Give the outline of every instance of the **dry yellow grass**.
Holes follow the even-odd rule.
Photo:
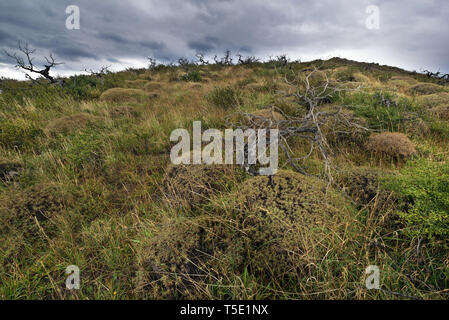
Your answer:
[[[449,104],[449,93],[445,92],[438,92],[438,93],[427,95],[420,96],[418,99],[418,102],[425,107],[429,108],[434,107],[441,105],[445,105]]]
[[[425,95],[434,94],[442,91],[442,86],[436,84],[430,83],[419,83],[409,88],[409,92],[412,94],[419,95]]]
[[[442,120],[446,120],[449,121],[449,105],[443,105],[432,108],[430,111],[431,113],[432,114]]]
[[[117,103],[124,103],[128,102],[133,103],[141,102],[149,97],[148,93],[144,91],[139,89],[119,88],[111,88],[102,93],[100,97],[101,101]]]
[[[415,147],[408,137],[401,133],[393,132],[394,133],[387,132],[371,135],[366,145],[367,150],[379,156],[387,155],[393,158],[406,158],[417,152],[416,151]]]
[[[162,87],[162,83],[160,82],[156,82],[150,81],[152,82],[147,82],[144,87],[145,90],[148,91],[156,91],[161,89]]]
[[[101,118],[87,113],[80,113],[55,119],[48,124],[45,131],[49,134],[52,135],[67,133],[73,132],[82,129],[86,128],[90,124],[96,121],[101,120]]]

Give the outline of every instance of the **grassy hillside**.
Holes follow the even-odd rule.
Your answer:
[[[449,89],[422,75],[394,68],[339,59],[303,63],[290,63],[283,67],[274,62],[229,66],[215,65],[191,66],[188,73],[181,67],[166,66],[105,74],[101,79],[95,76],[78,76],[67,79],[65,88],[2,79],[0,99],[0,298],[7,299],[293,299],[399,299],[410,297],[428,299],[447,299],[449,291]],[[267,177],[252,177],[236,166],[174,166],[170,164],[170,133],[177,128],[191,129],[193,120],[201,120],[203,128],[229,128],[237,112],[257,113],[272,105],[284,116],[300,115],[305,107],[287,95],[297,89],[284,81],[288,72],[297,72],[317,65],[330,80],[347,88],[359,88],[333,95],[322,107],[340,105],[346,113],[370,128],[370,133],[344,132],[327,136],[331,149],[333,185],[326,184],[320,153],[315,149],[303,164],[309,175],[297,174],[281,155],[281,171],[271,180]],[[81,289],[70,291],[65,288],[65,268],[75,264],[81,269]],[[379,265],[382,290],[366,290],[365,269],[370,265]],[[310,148],[298,138],[290,143],[295,154],[306,155]]]

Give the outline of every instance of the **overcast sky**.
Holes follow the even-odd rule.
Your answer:
[[[293,59],[307,60],[337,56],[357,60],[397,66],[410,70],[432,69],[449,72],[449,1],[445,0],[224,0],[109,0],[105,1],[75,0],[0,0],[0,48],[13,50],[20,39],[36,49],[36,60],[51,51],[64,64],[57,67],[54,72],[61,75],[79,73],[85,68],[97,69],[103,65],[112,65],[113,71],[129,67],[142,67],[147,65],[146,56],[152,56],[161,61],[170,61],[182,56],[191,57],[197,52],[203,52],[209,55],[221,54],[227,48],[233,52],[265,58],[271,55],[286,53]],[[80,30],[70,30],[66,29],[66,8],[70,5],[78,5],[80,12]],[[14,69],[12,62],[2,52],[0,56],[0,76],[20,78],[22,73]],[[380,9],[380,20],[379,29],[368,28],[366,22],[370,15],[366,10],[372,4]]]

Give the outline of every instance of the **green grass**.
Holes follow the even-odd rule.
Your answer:
[[[421,76],[391,67],[364,64],[340,59],[332,60],[289,64],[287,68],[280,68],[277,62],[232,67],[212,65],[195,67],[190,79],[181,79],[183,70],[170,66],[159,66],[155,70],[135,69],[104,75],[102,80],[90,75],[76,76],[66,79],[66,87],[60,88],[43,83],[32,86],[26,82],[4,80],[1,85],[6,88],[0,96],[0,166],[5,172],[18,171],[18,175],[9,181],[0,172],[0,299],[157,299],[174,293],[175,298],[244,299],[402,299],[401,295],[425,299],[447,299],[448,273],[449,152],[449,122],[431,117],[418,99],[405,93],[391,92],[384,82],[394,76],[409,76],[421,82],[433,82]],[[344,106],[345,110],[366,121],[371,129],[379,131],[404,132],[416,145],[417,155],[403,162],[381,162],[364,149],[364,135],[356,144],[341,140],[332,141],[337,147],[333,155],[336,176],[341,170],[356,171],[361,167],[385,173],[388,178],[380,184],[364,174],[358,180],[377,196],[362,203],[348,196],[348,185],[334,186],[338,198],[348,202],[348,214],[340,219],[347,224],[340,239],[329,237],[338,230],[329,226],[327,235],[307,248],[293,248],[302,254],[324,243],[330,249],[326,256],[304,268],[277,278],[269,270],[285,270],[283,259],[252,259],[273,242],[253,242],[242,233],[247,227],[238,215],[244,208],[234,200],[255,190],[242,192],[242,185],[252,178],[243,173],[225,180],[232,182],[200,206],[171,206],[167,200],[167,175],[172,130],[182,127],[192,131],[192,120],[201,120],[204,128],[225,128],[226,120],[239,110],[250,112],[272,104],[291,116],[304,113],[304,106],[277,93],[285,75],[314,65],[321,65],[324,70],[346,67],[341,80],[350,81],[353,74],[361,73],[381,82],[369,83],[367,88],[332,98],[329,103]],[[172,277],[179,282],[176,288],[159,286],[159,295],[148,288],[164,283],[164,278],[138,281],[139,270],[147,275],[158,271],[142,260],[156,249],[161,248],[157,258],[180,250],[203,264],[207,281],[195,281],[185,292],[180,274]],[[129,88],[129,81],[142,80],[162,84],[156,96],[126,103],[112,103],[98,100],[102,93],[111,88]],[[48,134],[48,125],[78,114],[88,114],[96,121],[56,134]],[[365,268],[369,265],[379,265],[381,272],[382,291],[371,291],[364,288]],[[65,290],[65,267],[76,264],[81,269],[81,289],[76,291]],[[315,150],[304,165],[312,173],[319,174],[322,169],[319,151]],[[194,249],[206,249],[210,259],[205,262],[177,245],[177,238],[180,246],[188,244]],[[292,148],[302,156],[309,151],[302,141],[291,141]],[[319,224],[310,224],[303,237],[312,237],[322,231]],[[185,232],[182,224],[198,227],[198,234]],[[416,133],[417,121],[428,127]],[[136,112],[112,112],[119,107]],[[185,256],[176,256],[175,260],[185,262]],[[251,223],[251,211],[244,222]],[[261,219],[261,230],[268,228]],[[264,266],[264,260],[276,262]],[[262,84],[255,89],[250,84]]]

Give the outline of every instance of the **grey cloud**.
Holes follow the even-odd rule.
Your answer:
[[[64,70],[81,70],[88,64],[111,62],[123,67],[123,61],[134,61],[145,64],[145,57],[150,55],[164,61],[176,61],[179,56],[193,56],[197,51],[212,55],[221,54],[226,48],[238,53],[265,57],[286,52],[293,58],[322,58],[340,54],[344,57],[395,65],[411,69],[432,68],[448,72],[449,35],[449,2],[442,0],[408,0],[406,4],[399,0],[288,0],[270,1],[248,0],[131,0],[125,1],[119,0],[99,1],[77,0],[81,15],[81,30],[69,30],[65,29],[65,7],[73,3],[69,0],[58,1],[42,0],[16,0],[0,2],[0,47],[14,48],[18,40],[27,41],[42,54],[52,51],[62,59],[69,60],[60,68]],[[379,30],[369,30],[365,27],[366,7],[373,4],[380,6],[381,24]]]

